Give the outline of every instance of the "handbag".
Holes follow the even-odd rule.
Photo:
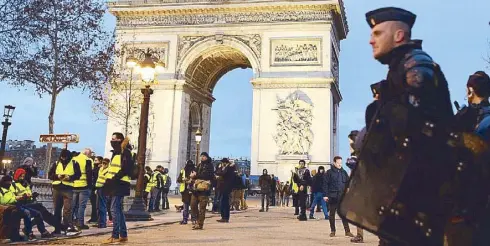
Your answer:
[[[195,189],[194,190],[202,192],[205,191],[209,191],[211,187],[211,182],[208,180],[201,180],[199,179],[195,181],[194,186]]]

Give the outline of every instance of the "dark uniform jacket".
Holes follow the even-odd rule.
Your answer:
[[[325,186],[327,197],[332,198],[340,198],[342,194],[344,191],[346,184],[348,181],[349,177],[346,171],[342,168],[339,169],[335,167],[333,167],[328,170],[327,171],[325,175],[326,181],[326,188]]]

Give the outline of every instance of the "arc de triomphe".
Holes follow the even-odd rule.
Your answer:
[[[266,168],[283,180],[288,179],[291,171],[300,159],[305,159],[311,169],[330,163],[334,155],[338,153],[338,107],[341,97],[339,90],[339,65],[340,40],[345,39],[348,29],[342,0],[139,0],[109,2],[109,11],[117,17],[117,39],[142,49],[149,48],[157,52],[166,64],[165,71],[157,76],[157,84],[153,86],[150,126],[147,163],[153,167],[160,165],[168,168],[174,181],[187,159],[195,160],[196,150],[194,135],[199,126],[202,130],[201,151],[209,151],[211,114],[214,87],[222,75],[236,68],[251,68],[253,72],[253,98],[251,162],[251,174],[260,174]],[[109,120],[107,128],[108,139],[113,132],[122,130],[116,122]],[[135,132],[131,141],[136,144],[137,136]],[[106,154],[111,149],[107,143]]]

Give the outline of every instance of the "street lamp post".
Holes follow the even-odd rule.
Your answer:
[[[202,139],[202,134],[199,128],[198,128],[195,135],[196,145],[196,164],[195,162],[196,166],[199,162],[200,150],[200,143]]]
[[[2,164],[2,168],[5,169],[6,169],[7,165],[9,167],[11,167],[12,161],[12,159],[7,157],[4,157],[1,162]]]
[[[150,85],[155,79],[156,72],[163,69],[165,65],[161,62],[156,60],[152,55],[148,49],[145,54],[145,59],[141,62],[133,57],[127,57],[127,66],[132,69],[138,67],[142,80],[145,85],[141,90],[143,97],[143,102],[141,108],[139,133],[138,142],[138,150],[137,163],[139,167],[138,170],[138,177],[136,187],[136,193],[132,205],[126,214],[126,221],[145,221],[152,220],[150,213],[147,210],[143,199],[145,167],[146,158],[147,136],[148,121],[149,113],[150,97],[153,93],[153,91],[150,87]]]
[[[13,115],[13,113],[15,109],[15,107],[10,105],[6,105],[4,108],[4,113],[3,118],[4,116],[4,121],[2,122],[3,128],[2,139],[0,149],[0,160],[2,163],[2,169],[5,169],[5,165],[3,162],[6,146],[7,133],[8,129],[8,128],[11,124],[11,122],[9,122],[9,120]]]

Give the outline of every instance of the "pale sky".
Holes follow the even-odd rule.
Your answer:
[[[465,94],[465,86],[468,76],[478,70],[490,72],[484,60],[490,50],[488,43],[490,36],[490,0],[471,0],[466,2],[453,0],[433,0],[429,1],[417,0],[408,1],[396,0],[345,0],[347,17],[350,30],[347,39],[341,42],[340,69],[340,88],[343,98],[340,107],[340,152],[345,158],[349,153],[347,135],[352,130],[362,128],[364,123],[364,108],[372,101],[369,85],[379,81],[386,76],[387,68],[372,58],[369,43],[370,30],[365,20],[365,13],[376,8],[390,6],[402,7],[418,15],[413,31],[413,38],[424,40],[423,47],[441,66],[449,82],[452,100],[458,100],[462,105]],[[215,156],[250,156],[252,101],[251,70],[237,69],[225,75],[216,86],[214,93],[216,100],[212,108],[211,142],[210,155]],[[69,147],[80,149],[89,146],[99,153],[104,153],[105,122],[95,120],[88,96],[77,90],[63,92],[59,97],[55,114],[55,132],[60,133],[77,133],[81,135],[81,143]],[[12,125],[9,129],[8,139],[28,139],[37,140],[40,134],[47,133],[50,97],[40,98],[30,88],[18,90],[10,87],[4,83],[0,83],[0,105],[12,104],[17,107],[13,119]],[[109,22],[109,26],[115,23]]]

